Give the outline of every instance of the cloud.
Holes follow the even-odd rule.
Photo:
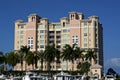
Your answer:
[[[120,58],[113,58],[111,59],[110,59],[105,62],[105,66],[108,67],[120,67]]]

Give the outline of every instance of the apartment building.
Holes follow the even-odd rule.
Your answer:
[[[102,25],[99,21],[99,17],[97,16],[91,16],[87,18],[84,18],[84,14],[83,14],[79,12],[69,12],[69,17],[64,17],[60,18],[60,22],[48,22],[50,21],[46,18],[43,18],[39,16],[36,14],[30,14],[28,17],[28,22],[24,22],[23,20],[16,20],[15,25],[15,33],[14,46],[14,50],[19,50],[22,45],[26,45],[29,46],[31,51],[36,51],[45,50],[45,46],[53,44],[55,44],[55,46],[60,52],[65,44],[70,44],[71,46],[75,43],[76,43],[78,47],[85,49],[91,48],[97,51],[97,57],[98,55],[97,62],[98,64],[102,66],[103,66],[103,30]],[[62,61],[61,65],[60,63],[60,68],[63,70],[70,70],[72,69],[71,62],[67,61]],[[57,70],[58,68],[53,65],[53,67],[52,65],[53,70]],[[76,70],[77,62],[76,64],[75,62],[74,67],[75,65],[74,70]],[[44,63],[44,67],[43,70],[46,70],[46,67]],[[38,61],[38,65],[40,66],[40,64]],[[18,67],[17,66],[15,70],[17,70]],[[94,65],[94,63],[91,64]]]

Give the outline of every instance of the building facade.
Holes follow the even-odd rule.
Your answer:
[[[99,21],[99,17],[97,16],[91,16],[86,19],[84,18],[84,14],[83,14],[79,12],[71,12],[70,11],[68,19],[67,17],[60,18],[60,22],[49,22],[47,18],[43,18],[39,16],[36,14],[30,14],[28,17],[28,22],[24,22],[23,20],[17,20],[15,23],[15,33],[14,46],[14,50],[20,50],[20,48],[22,45],[26,45],[29,46],[31,51],[36,51],[45,50],[45,46],[53,44],[55,44],[55,47],[59,50],[61,51],[64,45],[67,44],[71,45],[71,46],[75,43],[76,43],[78,47],[85,49],[91,48],[97,51],[97,63],[102,66],[103,66],[103,30],[102,25]],[[67,61],[62,61],[61,65],[60,63],[60,68],[64,70],[70,70],[72,69],[71,62]],[[53,65],[52,68],[55,70],[59,69]],[[74,70],[76,70],[77,62],[76,64],[75,62],[74,67],[75,65]],[[43,70],[46,70],[46,67],[44,63],[44,67]],[[38,63],[38,67],[40,65],[39,61]],[[17,70],[18,67],[14,67],[17,68],[14,70]],[[94,66],[94,63],[93,64]]]

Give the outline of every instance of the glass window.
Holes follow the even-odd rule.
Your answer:
[[[86,38],[84,38],[84,42],[87,42],[89,40]]]
[[[63,32],[67,32],[67,29],[64,29]]]
[[[70,27],[70,24],[66,24],[66,27]]]
[[[20,35],[20,39],[23,39],[24,36],[22,35]]]
[[[56,26],[56,29],[60,29],[62,27],[60,26]]]
[[[72,41],[74,45],[74,43],[78,44],[78,36],[72,36]]]
[[[66,33],[64,36],[63,34],[63,38],[67,38],[67,37]]]
[[[40,40],[40,44],[43,44],[45,41],[44,40]]]
[[[30,49],[33,49],[33,37],[28,37],[28,47],[30,47]]]
[[[21,29],[25,27],[23,26],[22,24]]]
[[[63,27],[65,27],[65,22],[63,22]]]
[[[22,41],[21,39],[20,44],[23,44],[23,40]]]
[[[33,45],[31,45],[30,48],[33,49]]]
[[[54,33],[54,31],[49,31],[49,33]]]
[[[31,44],[33,44],[33,40],[31,40]]]
[[[66,38],[64,41],[63,39],[63,43],[67,43],[67,42]]]
[[[45,38],[45,36],[44,35],[40,35],[40,38]]]
[[[84,43],[84,47],[87,47],[88,46],[87,43]]]
[[[84,33],[84,36],[87,36],[87,33]]]
[[[40,48],[44,48],[44,45],[40,45]]]
[[[60,36],[56,36],[56,38],[62,38]]]
[[[84,32],[88,32],[86,31],[88,30],[85,26],[84,31]]]
[[[87,22],[84,22],[84,26],[87,26]]]
[[[45,31],[44,30],[40,30],[40,33],[44,33]]]
[[[23,34],[24,32],[25,31],[20,31],[20,34]]]

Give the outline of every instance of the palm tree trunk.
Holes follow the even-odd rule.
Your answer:
[[[51,71],[50,70],[50,62],[47,62],[47,70]]]
[[[21,61],[21,69],[23,72],[23,61]]]
[[[27,64],[25,60],[25,70],[27,70]]]
[[[74,60],[72,60],[72,72],[74,69]]]
[[[32,68],[34,71],[34,64],[32,64]]]
[[[67,61],[67,71],[68,69],[68,59]]]
[[[41,70],[43,70],[43,59],[41,59]]]

